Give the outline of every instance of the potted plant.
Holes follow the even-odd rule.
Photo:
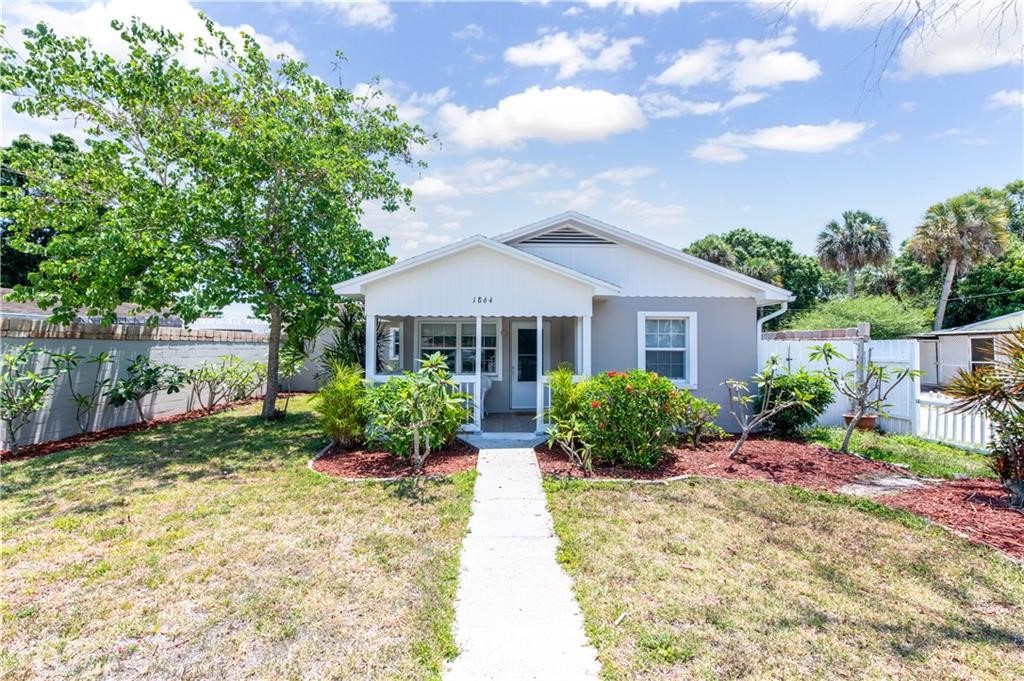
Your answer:
[[[864,431],[871,431],[875,429],[878,417],[878,413],[864,413],[858,419],[857,414],[848,412],[843,414],[844,422],[847,428],[856,417],[856,423],[855,428]]]

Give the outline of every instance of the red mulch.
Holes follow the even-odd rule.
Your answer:
[[[195,420],[225,410],[261,401],[262,396],[216,406],[211,413],[201,409],[153,419],[147,422],[139,422],[92,432],[76,434],[62,439],[41,443],[21,446],[17,456],[10,456],[10,449],[0,450],[0,459],[6,462],[37,457],[71,449],[163,425]],[[305,393],[279,393],[279,397],[294,396]]]
[[[994,546],[1024,561],[1024,513],[1010,508],[1006,502],[1006,494],[998,481],[990,479],[973,479],[947,482],[937,486],[930,486],[882,498],[885,503],[926,517],[965,534],[972,540]]]
[[[382,478],[411,477],[418,474],[412,468],[396,456],[384,451],[348,450],[335,448],[313,462],[313,469],[324,474],[348,478]],[[444,475],[475,469],[477,461],[477,449],[457,439],[454,444],[444,449],[433,452],[429,455],[419,475],[431,476]]]
[[[799,486],[811,489],[833,491],[859,477],[892,474],[898,470],[886,464],[836,452],[819,445],[799,442],[754,438],[746,443],[736,460],[730,460],[728,455],[733,443],[730,439],[708,442],[698,450],[682,447],[673,449],[658,468],[647,471],[608,467],[596,468],[592,478],[625,478],[643,480],[653,480],[686,475],[751,480],[761,480]],[[572,466],[565,454],[542,445],[537,448],[538,461],[543,473],[568,477],[583,475],[580,470]]]
[[[607,467],[595,469],[592,479],[624,478],[642,480],[655,480],[686,475],[735,479],[768,481],[817,490],[833,491],[856,480],[895,474],[910,475],[905,469],[840,453],[817,444],[756,438],[748,441],[735,462],[728,458],[732,440],[709,442],[699,450],[676,448],[656,470],[644,471]],[[991,546],[1024,560],[1024,513],[1010,509],[1000,483],[989,478],[944,482],[904,492],[875,497],[874,501],[921,515],[964,534],[975,541]],[[582,478],[582,472],[571,464],[563,452],[543,446],[537,447],[537,458],[543,474]]]

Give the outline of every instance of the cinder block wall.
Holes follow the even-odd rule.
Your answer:
[[[128,325],[103,326],[90,324],[58,325],[36,320],[4,318],[0,323],[0,335],[4,353],[9,352],[13,347],[31,342],[36,348],[55,353],[73,352],[87,359],[105,351],[111,353],[113,361],[100,367],[100,378],[115,380],[126,375],[127,367],[138,354],[146,355],[156,362],[174,364],[186,370],[205,362],[218,362],[226,356],[234,355],[248,361],[266,361],[267,335],[237,331],[191,330],[177,328],[132,326]],[[62,377],[47,399],[47,405],[19,432],[19,444],[27,444],[60,439],[77,433],[76,412],[67,377]],[[144,407],[150,417],[167,416],[199,408],[189,385],[174,395],[161,394],[150,398]],[[97,430],[134,423],[139,420],[133,404],[115,408],[102,395],[91,417],[92,430]],[[79,393],[91,391],[97,375],[97,365],[82,361],[71,376]],[[293,390],[311,390],[315,388],[314,367],[308,366],[290,382]]]

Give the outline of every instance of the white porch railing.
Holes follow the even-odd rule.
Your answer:
[[[475,432],[481,430],[482,406],[477,398],[480,394],[480,388],[475,374],[456,374],[451,377],[458,386],[458,391],[469,396],[464,402],[469,410],[469,417],[462,427],[464,432]],[[392,376],[385,374],[376,374],[369,377],[370,381],[374,383],[384,383]]]
[[[916,401],[919,410],[918,427],[918,435],[923,438],[969,449],[979,450],[988,449],[993,437],[993,427],[988,418],[981,412],[955,413],[951,411],[953,399],[940,393],[921,393]]]

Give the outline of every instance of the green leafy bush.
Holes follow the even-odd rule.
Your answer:
[[[443,354],[434,353],[422,361],[418,371],[391,377],[384,383],[370,389],[366,400],[368,417],[367,434],[370,441],[409,461],[414,469],[420,469],[431,451],[452,442],[459,427],[470,418],[469,395],[460,392],[448,369]]]
[[[49,353],[34,347],[32,343],[27,343],[3,354],[0,364],[0,419],[3,423],[8,446],[15,456],[18,452],[17,436],[20,429],[30,421],[32,416],[43,407],[47,395],[62,374],[62,369],[58,366],[44,366],[40,368],[35,367],[41,357],[50,357]]]
[[[681,391],[678,405],[680,417],[680,424],[688,439],[693,447],[699,447],[703,437],[724,437],[728,434],[725,430],[714,423],[721,408],[719,404],[696,397],[687,391]]]
[[[352,364],[334,364],[330,377],[318,391],[313,399],[313,405],[322,427],[336,445],[346,448],[355,448],[364,442],[367,422],[366,407],[367,386],[363,379],[363,371],[360,366]]]
[[[146,355],[137,355],[128,368],[128,376],[115,382],[107,394],[113,406],[119,407],[130,402],[134,403],[140,419],[144,422],[148,421],[141,404],[147,396],[163,391],[169,394],[177,393],[188,381],[188,373],[174,365],[154,362]]]
[[[803,427],[812,425],[828,406],[835,402],[835,393],[832,383],[821,373],[809,372],[802,368],[798,371],[778,375],[773,382],[774,398],[783,401],[790,401],[798,395],[802,395],[806,403],[791,406],[780,411],[767,420],[763,425],[773,436],[782,437],[794,436]],[[754,411],[760,411],[762,406],[761,401],[762,393],[758,393],[753,402]]]
[[[565,449],[577,464],[589,469],[593,464],[653,469],[663,459],[666,446],[675,440],[681,420],[682,395],[669,380],[643,370],[632,370],[628,372],[609,372],[592,377],[573,385],[562,371],[551,373],[552,399],[550,441]]]
[[[933,318],[932,310],[906,304],[889,295],[849,297],[824,301],[808,310],[794,314],[783,322],[786,329],[810,330],[853,327],[862,322],[868,322],[871,326],[871,337],[875,339],[889,339],[902,337],[927,330]]]

